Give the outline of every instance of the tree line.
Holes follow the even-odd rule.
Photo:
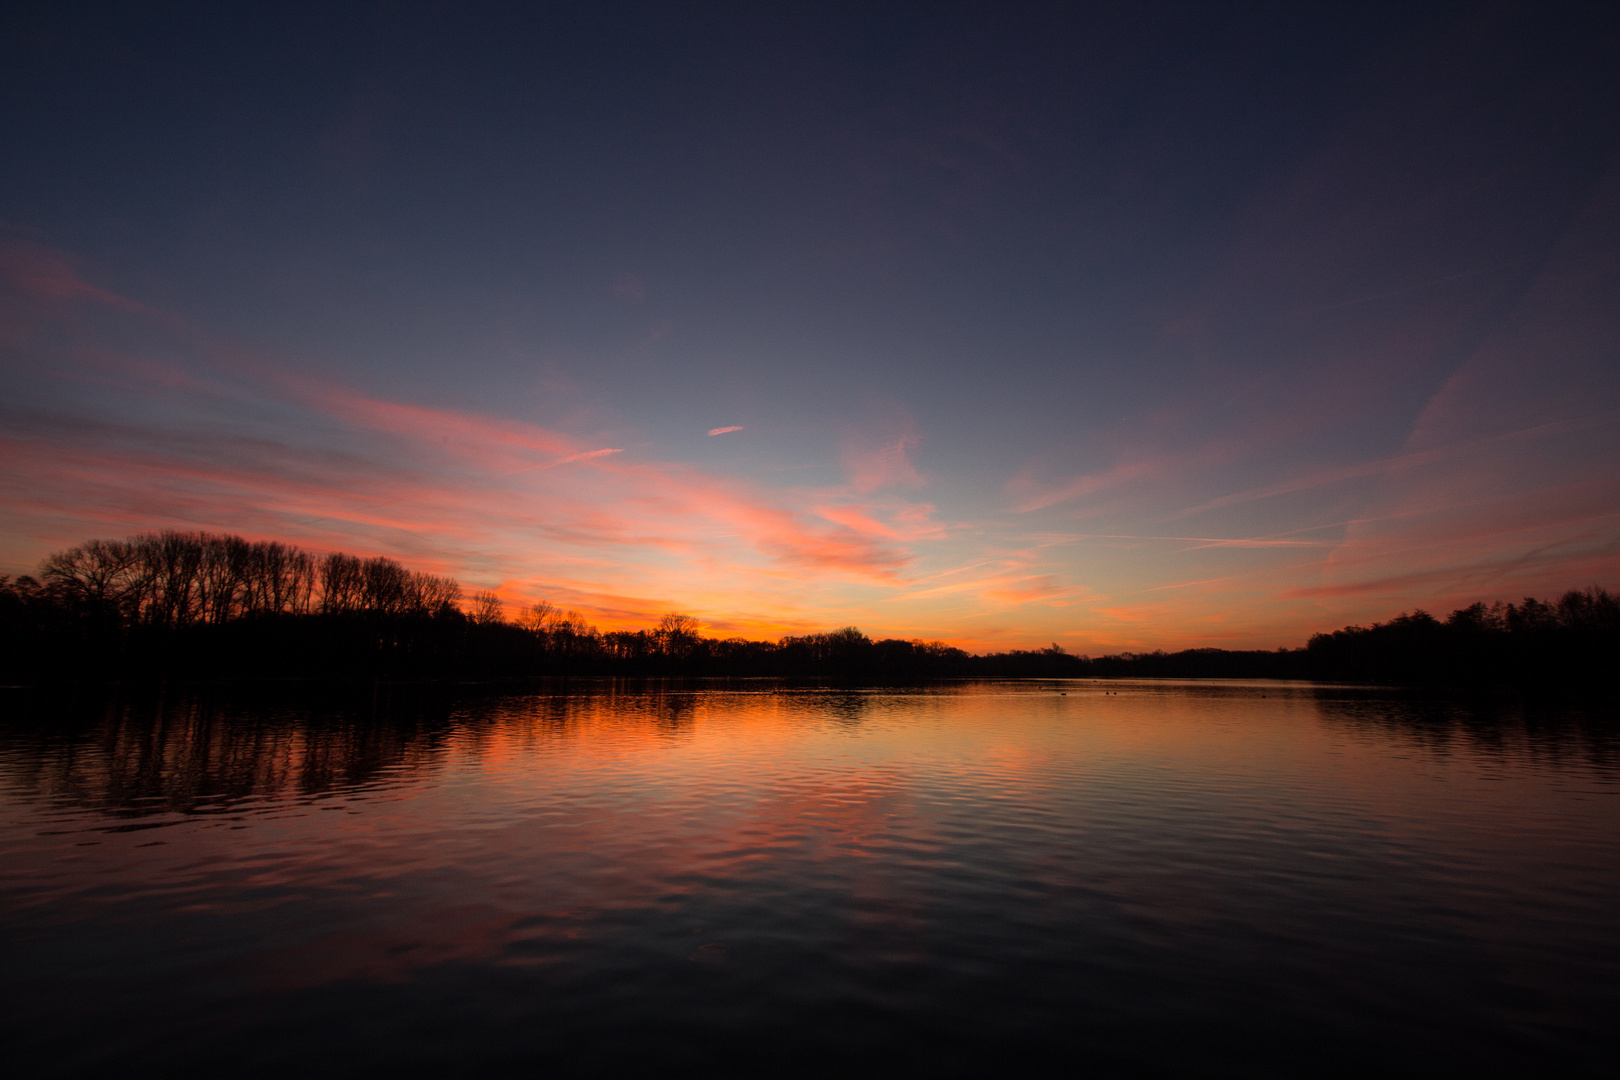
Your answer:
[[[1454,611],[1442,620],[1421,609],[1369,627],[1354,626],[1312,636],[1303,652],[1312,678],[1397,683],[1490,683],[1564,679],[1579,681],[1611,680],[1620,662],[1620,599],[1600,587],[1568,591],[1553,602],[1529,597],[1518,603],[1474,604]]]
[[[35,576],[0,577],[0,676],[11,682],[110,676],[285,677],[375,676],[445,678],[577,674],[844,676],[893,681],[958,674],[967,653],[937,642],[872,640],[853,628],[766,642],[705,637],[693,617],[671,612],[650,630],[601,632],[580,614],[542,601],[524,605],[509,618],[501,599],[487,589],[466,595],[455,579],[416,572],[387,557],[362,558],[339,552],[317,555],[289,544],[213,533],[168,531],[119,540],[92,540],[46,557]]]
[[[234,619],[284,615],[364,613],[397,616],[435,615],[456,607],[462,594],[455,580],[412,571],[385,556],[363,559],[337,552],[321,557],[277,541],[249,541],[239,536],[168,531],[121,540],[92,540],[44,559],[38,579],[25,576],[9,586],[15,595],[65,608],[78,617],[113,622],[126,626],[186,627],[196,623],[223,624]]]
[[[1250,677],[1454,684],[1517,682],[1553,677],[1588,681],[1608,674],[1620,642],[1620,601],[1599,587],[1569,592],[1557,600],[1469,606],[1441,621],[1420,610],[1383,622],[1314,635],[1303,648],[1268,650],[1200,649],[1090,657],[1072,655],[1058,646],[975,655],[937,641],[872,639],[854,627],[769,641],[706,637],[693,617],[671,612],[651,629],[601,632],[578,613],[541,601],[522,606],[510,619],[499,597],[486,590],[466,594],[454,579],[410,570],[390,558],[310,553],[293,545],[211,533],[168,531],[119,540],[93,540],[46,557],[35,576],[0,577],[0,674],[8,683],[115,677],[256,678],[480,678],[546,675],[663,675],[856,679],[876,683],[952,677]]]

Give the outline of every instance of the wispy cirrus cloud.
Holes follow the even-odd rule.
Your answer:
[[[46,381],[101,388],[100,396],[75,390],[28,407],[0,411],[0,436],[9,464],[0,480],[0,504],[23,529],[7,537],[7,558],[100,533],[167,527],[205,527],[287,537],[316,545],[396,553],[477,579],[521,580],[538,589],[558,573],[578,579],[573,595],[664,594],[688,607],[694,599],[742,598],[766,609],[787,609],[806,579],[896,585],[914,558],[908,546],[927,510],[884,505],[885,527],[872,515],[820,513],[826,495],[771,488],[523,421],[367,393],[211,340],[182,321],[80,282],[65,258],[9,247],[7,327],[25,365]],[[107,314],[124,319],[108,333]]]
[[[1314,490],[1355,480],[1387,476],[1408,470],[1455,461],[1499,449],[1579,432],[1587,429],[1620,423],[1620,412],[1569,418],[1518,430],[1436,446],[1374,460],[1314,471],[1261,487],[1220,496],[1172,514],[1171,519],[1195,516],[1230,506]]]
[[[1076,476],[1056,484],[1043,484],[1036,476],[1032,468],[1027,467],[1009,479],[1005,487],[1014,500],[1014,509],[1023,514],[1052,507],[1084,498],[1150,482],[1163,477],[1171,471],[1173,463],[1168,457],[1154,456],[1120,462],[1105,469]]]
[[[873,428],[848,428],[844,436],[841,457],[849,486],[853,491],[864,494],[897,488],[917,489],[926,486],[926,481],[913,462],[911,457],[921,440],[912,417],[903,411],[890,408]]]
[[[835,445],[843,476],[794,486],[784,467],[734,473],[661,455],[650,434],[622,427],[536,423],[516,411],[495,414],[428,391],[351,384],[213,335],[185,319],[85,282],[71,259],[32,242],[0,247],[0,375],[7,391],[0,403],[0,570],[23,571],[46,550],[86,538],[164,527],[226,529],[331,549],[388,553],[498,592],[512,603],[545,596],[605,625],[642,625],[672,608],[697,613],[713,631],[759,636],[854,623],[880,633],[946,638],[971,647],[1027,646],[1057,639],[1078,650],[1207,644],[1272,646],[1417,603],[1433,606],[1614,581],[1620,483],[1612,450],[1620,426],[1596,331],[1567,337],[1598,357],[1577,389],[1557,392],[1515,372],[1514,355],[1540,355],[1535,340],[1500,343],[1447,378],[1403,445],[1397,430],[1387,454],[1291,453],[1301,432],[1332,410],[1319,401],[1243,429],[1198,428],[1189,409],[1168,406],[1150,423],[1079,436],[1031,459],[1000,488],[971,492],[952,474],[924,472],[921,432],[902,407],[875,404],[865,423],[843,425]]]
[[[1099,534],[1087,534],[1079,539],[1123,540],[1183,544],[1199,547],[1231,548],[1322,547],[1331,546],[1329,541],[1276,538],[1231,538],[1121,534]]]

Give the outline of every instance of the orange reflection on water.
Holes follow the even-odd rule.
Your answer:
[[[39,903],[180,918],[202,938],[252,918],[259,939],[236,969],[279,989],[349,980],[398,981],[451,964],[550,965],[617,941],[634,925],[637,955],[717,963],[807,938],[886,963],[921,962],[946,947],[936,909],[951,889],[996,897],[995,918],[1059,921],[1091,905],[1166,927],[1215,926],[1261,903],[1280,876],[1329,866],[1311,888],[1364,891],[1369,867],[1432,845],[1486,853],[1525,872],[1579,857],[1593,830],[1571,827],[1571,815],[1598,813],[1620,833],[1616,799],[1585,807],[1546,799],[1548,768],[1585,776],[1613,761],[1583,733],[1540,743],[1533,726],[1470,727],[1307,685],[1072,683],[989,683],[912,691],[714,690],[604,683],[582,692],[442,701],[412,690],[319,706],[193,701],[114,707],[67,738],[54,726],[6,749],[8,835],[28,836],[16,865],[37,882]],[[39,828],[41,817],[87,839],[68,850]],[[1305,908],[1278,916],[1279,934],[1311,916]],[[83,892],[87,868],[99,892]]]

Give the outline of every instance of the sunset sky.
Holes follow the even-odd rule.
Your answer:
[[[767,637],[854,624],[876,636],[939,638],[977,650],[1058,643],[1073,651],[1299,644],[1313,631],[1430,608],[1620,584],[1620,24],[1608,5],[869,5],[288,5],[68,5],[8,6],[0,73],[0,573],[29,573],[51,549],[160,528],[207,529],[395,558],[518,602],[543,598],[612,629],[689,611],[713,634]]]

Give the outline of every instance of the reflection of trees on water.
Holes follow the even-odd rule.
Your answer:
[[[462,706],[456,718],[466,723],[468,737],[475,740],[495,729],[552,738],[576,735],[588,728],[626,727],[642,731],[650,729],[661,736],[682,736],[691,732],[704,694],[701,682],[695,685],[681,681],[656,678],[562,680],[542,694],[508,695]]]
[[[38,799],[132,818],[163,814],[221,813],[261,801],[319,797],[417,777],[443,765],[452,753],[482,758],[500,748],[535,746],[611,730],[664,741],[689,737],[702,710],[703,690],[659,680],[566,682],[537,695],[403,685],[275,692],[205,691],[79,699],[42,697],[10,699],[5,704],[8,721],[0,726],[0,781]]]
[[[218,812],[268,797],[304,797],[370,786],[389,771],[426,768],[451,731],[446,703],[418,697],[398,701],[385,691],[295,702],[202,693],[71,702],[36,702],[31,715],[0,728],[0,768],[7,780],[44,799],[126,815]]]
[[[697,695],[689,693],[660,693],[654,698],[653,705],[654,722],[660,732],[668,736],[679,736],[691,733],[696,714]]]
[[[824,717],[840,727],[855,728],[862,724],[873,706],[872,695],[866,694],[834,691],[819,697],[817,704]]]
[[[1319,687],[1313,691],[1321,717],[1332,726],[1410,741],[1438,753],[1456,750],[1521,762],[1585,763],[1604,771],[1620,773],[1620,713],[1613,702],[1528,693],[1430,694],[1375,688]]]

